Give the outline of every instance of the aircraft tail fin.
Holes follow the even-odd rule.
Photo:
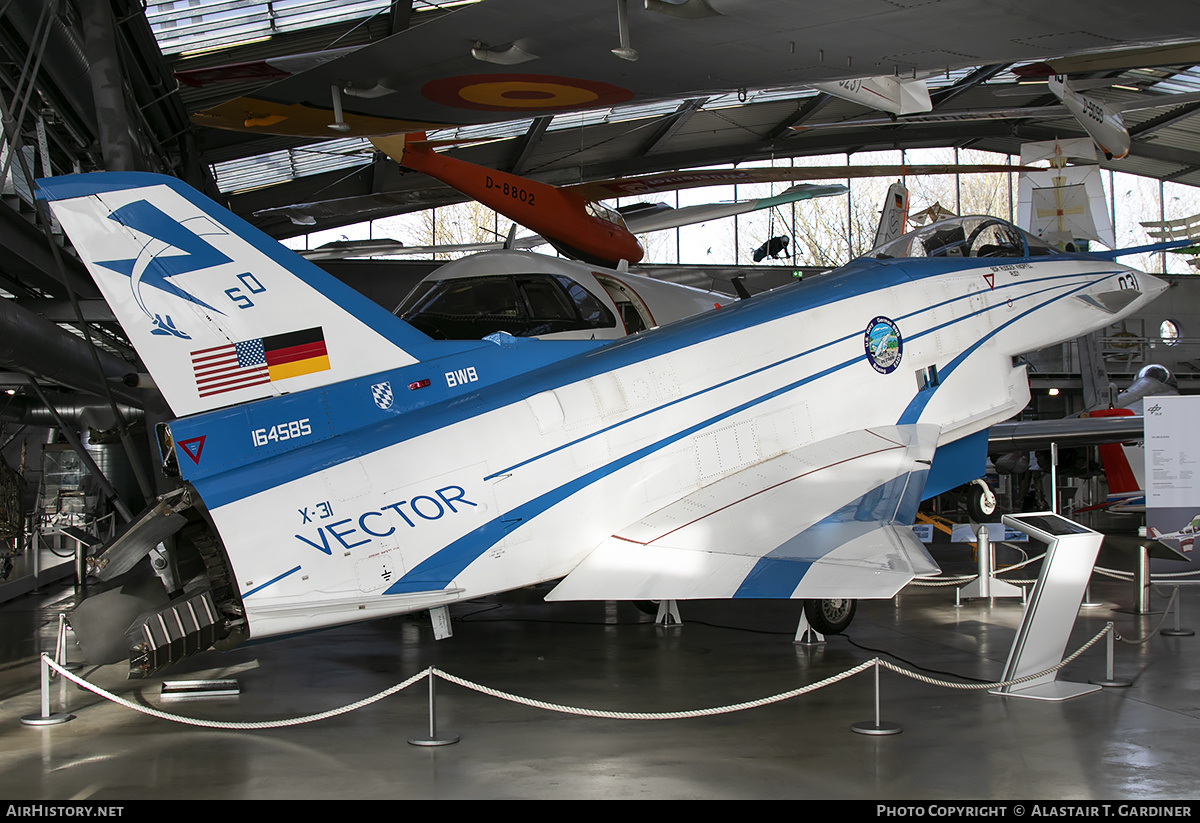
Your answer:
[[[1115,443],[1098,445],[1099,454],[1105,471],[1109,494],[1120,494],[1140,491],[1141,487],[1136,478],[1129,461],[1121,444]]]
[[[885,195],[884,204],[872,247],[878,247],[899,237],[904,234],[908,217],[909,203],[909,193],[906,187],[900,180],[891,185]]]
[[[357,377],[427,359],[432,341],[422,333],[174,178],[144,173],[97,173],[40,180],[38,196],[48,201],[173,411],[181,416]]]

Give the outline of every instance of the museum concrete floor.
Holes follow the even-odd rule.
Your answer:
[[[1154,637],[1142,645],[1116,644],[1116,674],[1133,683],[1058,703],[952,689],[882,670],[882,719],[904,726],[897,736],[868,736],[851,732],[851,723],[874,720],[874,673],[869,669],[816,691],[769,705],[717,716],[655,721],[574,716],[520,705],[438,680],[437,731],[462,736],[458,744],[428,749],[405,742],[428,734],[426,681],[353,712],[298,726],[248,731],[194,727],[140,714],[72,686],[65,689],[73,721],[50,727],[25,727],[18,718],[39,712],[37,652],[52,648],[59,603],[72,596],[69,588],[26,595],[0,608],[0,798],[108,801],[158,799],[590,798],[1180,799],[1200,794],[1200,637]],[[661,712],[726,706],[775,695],[829,678],[879,656],[936,679],[971,682],[999,680],[1022,610],[1019,600],[970,601],[956,608],[953,588],[909,587],[892,601],[863,602],[848,633],[812,647],[793,644],[799,603],[766,601],[682,603],[683,627],[662,630],[628,603],[545,604],[534,591],[453,607],[454,638],[435,642],[427,619],[396,618],[196,657],[166,674],[168,680],[232,677],[240,683],[240,697],[166,701],[160,694],[163,678],[126,681],[124,665],[84,666],[79,675],[135,703],[212,721],[274,721],[335,709],[375,694],[431,666],[487,687],[552,703],[614,711]],[[1101,605],[1081,609],[1067,652],[1074,651],[1112,620],[1123,639],[1141,638],[1162,616],[1133,617],[1134,584],[1096,576],[1091,595]],[[1105,676],[1103,641],[1061,671],[1059,679],[1080,682]],[[934,551],[946,571],[970,571],[968,547],[944,545]],[[1200,622],[1200,591],[1182,587],[1184,626]],[[1132,567],[1128,557],[1103,550],[1099,565]]]

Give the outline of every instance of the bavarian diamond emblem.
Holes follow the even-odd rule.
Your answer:
[[[386,410],[392,407],[394,398],[390,382],[384,382],[372,385],[371,389],[374,402],[376,406],[382,410]]]

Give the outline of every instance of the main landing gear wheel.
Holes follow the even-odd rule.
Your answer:
[[[857,601],[852,599],[824,599],[822,600],[805,600],[804,611],[809,623],[814,630],[823,635],[840,634],[850,625],[856,611]]]
[[[977,479],[968,484],[967,508],[969,517],[977,523],[991,522],[998,508],[996,496],[984,480]]]

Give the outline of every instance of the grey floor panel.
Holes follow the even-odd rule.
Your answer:
[[[425,683],[350,714],[292,728],[234,731],[189,727],[142,715],[69,687],[70,723],[46,728],[23,727],[17,718],[38,711],[36,653],[51,648],[61,590],[23,596],[0,608],[0,781],[6,798],[69,800],[335,798],[615,798],[1156,799],[1193,797],[1200,770],[1200,639],[1156,637],[1141,646],[1117,645],[1117,671],[1134,683],[1058,704],[942,688],[883,671],[882,718],[905,726],[900,735],[875,738],[850,732],[851,723],[873,720],[874,676],[868,671],[801,698],[733,714],[684,720],[638,721],[578,717],[517,705],[446,683],[438,683],[438,729],[462,735],[460,743],[442,748],[416,748],[405,741],[427,731]],[[893,601],[863,602],[848,634],[812,648],[792,643],[800,604],[764,601],[682,603],[683,627],[660,630],[628,603],[544,604],[533,591],[453,607],[455,637],[437,642],[421,617],[396,618],[198,656],[164,678],[236,677],[241,696],[201,701],[163,701],[160,678],[129,682],[123,665],[83,668],[82,676],[134,702],[209,720],[250,722],[323,712],[362,699],[431,666],[500,690],[550,702],[617,711],[663,712],[721,706],[773,695],[830,677],[879,656],[936,678],[991,680],[1000,677],[1021,612],[1019,601],[972,601],[955,608],[952,588],[909,588]],[[1104,604],[1081,611],[1069,649],[1073,650],[1112,619],[1124,637],[1139,637],[1157,620],[1113,611],[1133,604],[1132,584],[1097,577],[1092,592]],[[1081,681],[1104,676],[1103,643],[1064,670],[1062,679]],[[1184,588],[1184,616],[1200,614],[1200,595]]]

